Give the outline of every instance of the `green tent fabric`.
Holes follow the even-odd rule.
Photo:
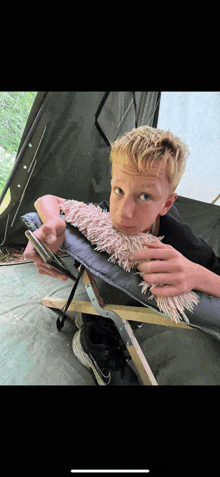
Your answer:
[[[24,228],[20,221],[20,216],[34,210],[34,203],[38,197],[48,194],[85,201],[97,202],[109,198],[110,188],[110,177],[109,146],[117,137],[137,126],[144,125],[150,125],[156,128],[160,98],[160,92],[42,92],[37,94],[22,137],[14,166],[1,197],[0,203],[10,186],[11,198],[10,203],[0,217],[0,243],[24,243]]]

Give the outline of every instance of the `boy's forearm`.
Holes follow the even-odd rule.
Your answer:
[[[197,264],[196,269],[196,274],[195,287],[194,289],[208,294],[215,297],[220,298],[220,276],[216,274],[202,266]]]
[[[52,195],[46,195],[41,197],[36,201],[34,205],[37,212],[42,222],[45,223],[52,220],[60,219],[60,203],[61,203],[66,199],[62,199]]]

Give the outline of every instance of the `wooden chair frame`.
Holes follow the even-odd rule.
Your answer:
[[[67,311],[71,311],[99,315],[103,317],[112,319],[117,327],[122,339],[125,344],[133,362],[144,385],[158,385],[156,380],[136,338],[129,323],[130,320],[139,322],[163,325],[174,327],[185,328],[192,330],[195,329],[182,322],[177,324],[173,321],[161,314],[160,312],[154,311],[150,308],[146,307],[139,307],[109,304],[105,304],[100,294],[94,278],[90,271],[85,269],[82,276],[83,282],[90,300],[90,302],[73,300]],[[51,308],[62,309],[67,301],[68,300],[64,299],[53,297],[44,297],[41,301],[41,305]]]

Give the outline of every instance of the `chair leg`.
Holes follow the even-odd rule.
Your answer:
[[[69,308],[73,311],[97,315],[113,320],[126,347],[144,385],[158,385],[158,384],[143,353],[139,344],[128,321],[122,317],[126,316],[126,306],[122,307],[116,306],[117,314],[114,310],[114,306],[111,306],[111,310],[108,309],[99,293],[98,288],[92,275],[88,270],[85,270],[82,276],[84,284],[91,302],[73,301]],[[60,309],[62,309],[66,302],[66,300],[52,297],[46,297],[41,300],[41,304],[45,306]],[[136,310],[140,312],[140,309]]]
[[[96,312],[102,317],[109,318],[113,320],[128,351],[132,359],[142,381],[144,385],[156,385],[158,384],[143,353],[130,325],[127,320],[123,319],[117,314],[113,311],[106,310],[105,305],[101,296],[100,296],[98,288],[92,275],[88,270],[85,270],[83,276],[83,281],[87,292],[93,306]]]
[[[126,346],[141,379],[144,385],[158,385],[158,384],[148,363],[135,336],[131,327],[128,321],[124,320],[121,320],[125,323],[127,331],[131,339],[132,344]]]

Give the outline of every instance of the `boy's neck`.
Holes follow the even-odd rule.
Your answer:
[[[152,228],[150,232],[153,235],[158,235],[159,231],[160,221],[160,216],[158,215],[155,220],[153,224]]]

